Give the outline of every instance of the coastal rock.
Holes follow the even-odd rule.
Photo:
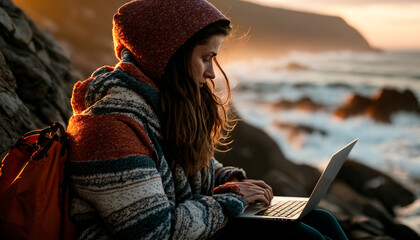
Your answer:
[[[315,128],[314,127],[302,124],[287,123],[285,122],[275,121],[274,124],[277,127],[281,129],[285,132],[287,133],[287,137],[289,141],[290,142],[294,142],[294,140],[299,138],[305,135],[306,134],[318,134],[322,136],[324,136],[328,135],[328,132],[324,130]]]
[[[390,214],[394,215],[394,208],[397,206],[405,206],[417,200],[415,194],[397,182],[387,175],[379,171],[353,160],[347,160],[344,164],[337,178],[349,184],[354,190],[367,197],[375,199],[381,202]]]
[[[327,209],[337,217],[341,224],[349,239],[420,239],[419,235],[414,231],[398,221],[385,208],[381,202],[373,198],[367,197],[358,192],[345,182],[337,178],[332,185],[328,194],[320,204],[319,207]]]
[[[362,96],[356,94],[352,94],[351,96],[347,98],[346,102],[343,105],[336,109],[334,114],[338,117],[343,119],[359,115],[363,115],[367,108],[372,104],[372,100],[370,98]]]
[[[371,106],[366,110],[366,114],[376,120],[380,122],[391,122],[391,117],[393,113],[401,111],[417,113],[418,115],[420,112],[420,106],[418,101],[416,97],[412,91],[408,89],[401,91],[394,89],[385,88],[377,94],[372,98],[373,101]]]
[[[45,127],[56,120],[65,125],[71,114],[70,99],[71,90],[70,86],[79,78],[73,73],[73,69],[68,58],[63,61],[63,53],[60,59],[55,57],[58,53],[50,49],[61,49],[55,41],[45,41],[49,38],[28,18],[24,12],[14,5],[11,0],[2,0],[0,4],[0,110],[1,114],[0,119],[0,159],[4,156],[9,148],[23,133],[31,130]]]
[[[309,70],[309,68],[303,65],[296,62],[290,62],[285,66],[281,65],[277,66],[274,66],[270,69],[273,71],[281,71],[285,70],[292,71],[302,71]]]
[[[313,101],[311,98],[307,97],[303,97],[298,100],[295,101],[283,100],[273,104],[272,106],[274,110],[284,110],[295,109],[303,111],[318,111],[325,110],[325,106],[324,106]]]
[[[317,129],[313,127],[301,124],[297,124],[287,123],[277,121],[273,124],[277,127],[285,130],[291,132],[292,135],[296,135],[300,133],[311,134],[317,133],[323,136],[325,136],[328,134],[327,131],[321,129]]]
[[[309,68],[305,66],[295,62],[291,62],[287,64],[286,69],[292,71],[300,71],[309,70]]]
[[[343,105],[337,108],[334,114],[340,118],[346,118],[358,115],[366,115],[378,122],[387,123],[391,122],[393,114],[402,111],[420,114],[420,105],[418,100],[412,91],[408,89],[401,91],[389,88],[384,88],[371,98],[362,96],[356,94],[352,94]]]

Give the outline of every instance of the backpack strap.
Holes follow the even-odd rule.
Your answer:
[[[32,157],[33,160],[38,161],[46,154],[53,143],[55,141],[60,141],[63,145],[67,144],[67,135],[63,126],[58,122],[54,122],[53,124],[46,128],[39,130],[32,131],[27,133],[22,136],[22,138],[36,134],[40,134],[39,135],[38,139],[35,144],[39,150]],[[64,154],[63,148],[61,152],[60,151],[60,155]]]

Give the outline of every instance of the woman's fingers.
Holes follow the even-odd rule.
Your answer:
[[[262,202],[266,204],[269,204],[272,198],[272,195],[270,190],[250,182],[238,182],[236,183],[240,188],[241,193],[243,193],[248,204],[257,201],[257,200]]]
[[[273,197],[273,192],[271,187],[263,181],[262,180],[258,180],[249,179],[242,181],[245,182],[253,184],[263,188],[266,190],[267,190],[268,195],[268,199],[270,199],[270,202]]]
[[[257,201],[260,201],[267,205],[271,204],[270,203],[270,202],[264,195],[258,194],[259,195],[254,195],[246,197],[245,196],[246,201],[248,204],[253,203]]]

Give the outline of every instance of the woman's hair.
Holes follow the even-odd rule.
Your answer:
[[[167,65],[163,76],[157,83],[161,93],[161,120],[165,154],[169,157],[173,159],[181,165],[187,176],[191,176],[195,174],[208,164],[215,151],[222,151],[219,147],[225,146],[229,144],[226,140],[230,132],[234,127],[234,123],[229,118],[230,113],[229,104],[231,95],[229,82],[226,75],[215,58],[214,61],[216,65],[222,73],[225,79],[227,96],[225,102],[214,93],[215,85],[213,79],[207,79],[207,83],[202,87],[193,79],[191,75],[190,62],[194,46],[206,44],[211,36],[219,34],[226,36],[230,33],[231,29],[229,22],[225,21],[218,21],[207,26],[196,33],[183,44],[171,58]]]

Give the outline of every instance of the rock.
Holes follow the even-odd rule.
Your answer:
[[[353,231],[357,231],[358,235],[361,233],[355,229],[363,230],[363,234],[368,234],[372,236],[379,236],[384,235],[383,228],[384,230],[384,228],[383,224],[379,221],[375,219],[369,218],[363,215],[359,215],[352,218],[351,217],[350,223],[352,226]]]
[[[281,170],[277,169],[270,169],[264,176],[264,180],[272,187],[273,191],[276,195],[289,196],[294,196],[307,197],[309,191],[303,185],[297,184],[296,183],[291,177],[285,174]]]
[[[18,14],[22,12],[21,9],[17,8],[15,4],[14,4],[12,0],[1,0],[0,3],[0,7],[1,5],[3,9],[11,15]]]
[[[0,119],[0,159],[4,156],[9,147],[13,145],[15,141],[19,138],[22,133],[31,129],[31,127],[35,127],[32,123],[31,125],[29,110],[19,98],[14,90],[16,85],[13,75],[10,75],[11,71],[10,69],[4,61],[1,61],[2,57],[0,53],[0,77],[0,112],[2,113]],[[8,78],[3,78],[5,76]]]
[[[381,221],[384,226],[385,233],[388,235],[397,239],[402,239],[419,240],[420,236],[414,231],[408,227],[400,223],[393,219],[393,217],[380,210],[374,206],[372,205],[366,205],[363,211],[364,211],[365,214],[370,216]]]
[[[281,71],[285,70],[292,71],[298,71],[309,70],[309,68],[305,66],[295,62],[289,62],[286,66],[278,65],[271,68],[272,71]]]
[[[331,88],[339,88],[348,89],[352,89],[352,86],[347,83],[343,82],[339,82],[341,83],[328,83],[327,86]]]
[[[278,147],[276,143],[261,130],[251,126],[240,120],[232,133],[232,139],[235,139],[230,146],[231,150],[226,153],[217,153],[215,157],[225,165],[237,166],[243,168],[248,171],[247,173],[249,178],[259,178],[265,175],[271,169],[271,161],[275,159],[280,162],[288,161]]]
[[[309,70],[309,68],[298,63],[294,62],[291,62],[287,64],[286,69],[292,71],[298,71]]]
[[[306,89],[304,88],[308,89],[317,87],[318,86],[314,83],[310,82],[296,82],[298,83],[294,83],[293,86],[294,88],[301,89]]]
[[[394,89],[384,88],[371,98],[364,97],[356,94],[351,95],[344,104],[336,109],[335,116],[342,118],[346,118],[358,115],[366,115],[378,122],[386,123],[390,123],[393,114],[402,111],[420,114],[420,104],[413,92],[410,90],[399,91]]]
[[[44,95],[52,82],[51,78],[51,74],[47,73],[47,68],[38,57],[34,54],[28,51],[13,47],[6,46],[1,48],[4,55],[8,64],[14,71],[13,73],[17,79],[19,87],[33,91],[35,91],[40,94]],[[32,88],[37,87],[34,89]]]
[[[10,68],[7,64],[2,52],[0,50],[0,80],[1,78],[0,84],[0,88],[6,89],[5,88],[15,89],[17,86],[16,87],[16,82],[12,72]]]
[[[301,137],[302,134],[318,134],[322,136],[324,136],[328,135],[327,131],[320,129],[313,128],[313,127],[301,124],[286,123],[278,121],[275,121],[274,124],[277,127],[287,132],[287,137],[290,143],[294,141],[294,139]]]
[[[420,107],[419,103],[417,99],[412,91],[407,89],[401,92],[394,89],[385,88],[373,97],[372,101],[372,105],[366,110],[366,114],[376,120],[380,122],[391,122],[391,115],[396,112],[403,111],[416,113],[420,113]]]
[[[415,194],[385,174],[379,171],[355,161],[347,160],[344,164],[337,177],[337,179],[344,181],[361,194],[367,197],[376,199],[381,202],[390,214],[394,215],[394,207],[399,206],[404,206],[414,202],[416,198]]]
[[[401,223],[395,219],[378,199],[366,196],[358,192],[351,186],[342,180],[336,179],[333,183],[329,192],[320,205],[321,208],[327,206],[333,205],[333,207],[326,208],[335,215],[341,224],[344,230],[350,239],[419,239],[418,234],[414,231]]]
[[[346,102],[341,106],[336,109],[334,115],[340,118],[346,118],[350,117],[364,114],[364,113],[368,107],[372,104],[372,100],[370,98],[362,96],[356,94],[352,94],[351,96],[347,98]]]
[[[304,97],[296,101],[282,100],[272,105],[275,110],[294,109],[296,109],[304,111],[318,111],[325,110],[325,106],[324,106],[313,101],[310,97]]]
[[[12,18],[13,21],[15,26],[14,39],[26,45],[29,45],[33,35],[33,31],[31,27],[29,26],[28,21],[25,20],[27,19],[16,18]]]
[[[51,63],[49,56],[46,50],[44,49],[41,50],[36,53],[38,58],[41,60],[44,65],[50,65]]]
[[[58,45],[53,39],[37,28],[33,22],[18,8],[9,0],[1,0],[0,5],[0,113],[0,159],[4,156],[9,148],[24,132],[45,127],[54,121],[60,121],[65,125],[71,114],[70,100],[71,88],[69,88],[77,79],[69,59],[65,57],[65,53],[60,53]],[[50,56],[54,56],[53,60]]]
[[[0,8],[0,23],[8,32],[12,32],[15,28],[12,20],[8,15],[4,9]]]

